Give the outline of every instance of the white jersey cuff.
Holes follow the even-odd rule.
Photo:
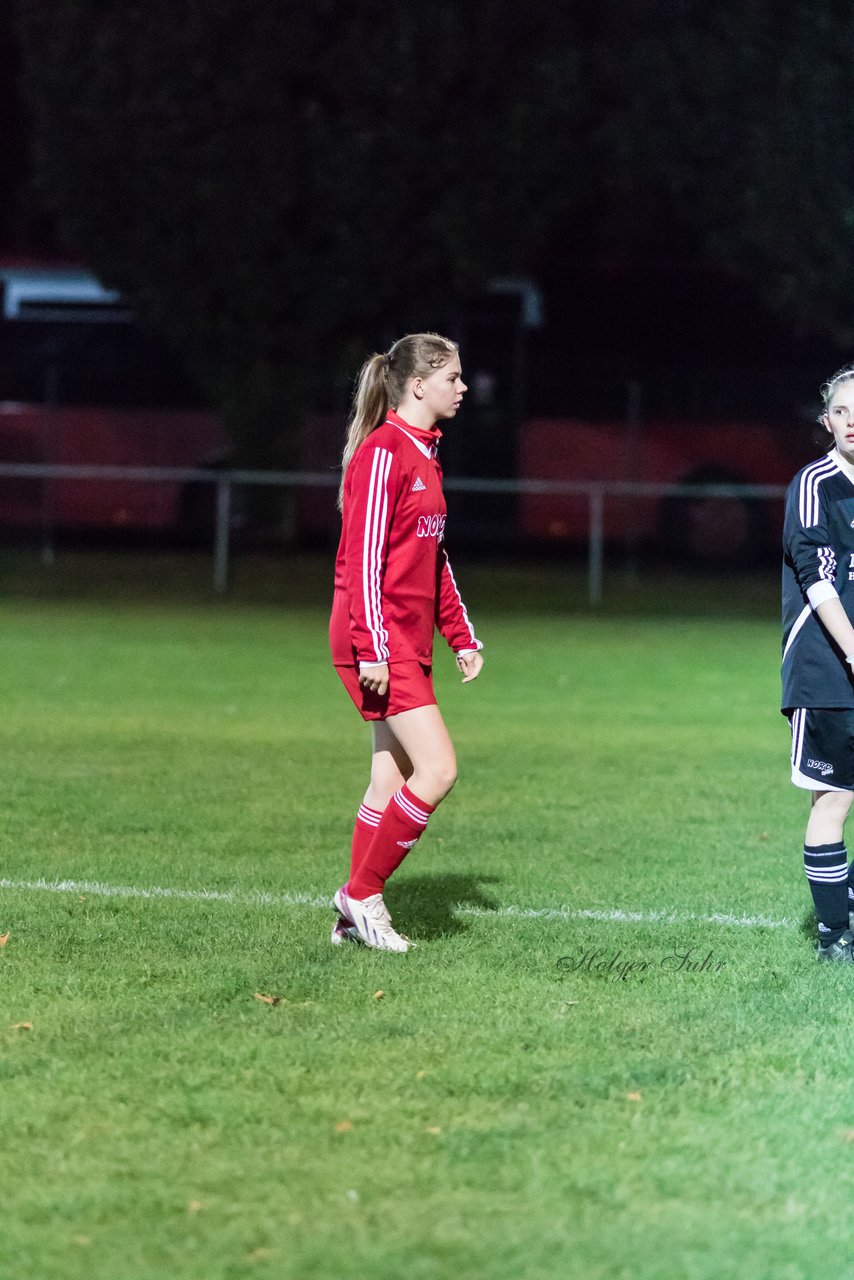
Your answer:
[[[831,599],[838,598],[838,594],[833,583],[823,580],[812,584],[808,589],[806,593],[813,610],[817,609],[821,604]]]
[[[483,648],[482,642],[476,640],[473,646],[465,648],[458,649],[454,651],[457,656],[467,656],[473,653],[481,651]]]

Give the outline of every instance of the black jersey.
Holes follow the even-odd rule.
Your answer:
[[[782,598],[783,627],[782,710],[787,714],[796,708],[854,708],[854,678],[844,656],[812,610],[806,592],[814,584],[824,581],[833,583],[848,616],[854,622],[854,484],[830,453],[803,468],[790,484],[786,496]]]

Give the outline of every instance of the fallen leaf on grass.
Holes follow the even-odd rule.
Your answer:
[[[311,1000],[296,1002],[289,1001],[286,997],[267,995],[268,994],[255,993],[254,998],[269,1005],[274,1006],[281,1004],[289,1005],[291,1008],[308,1007],[316,1003]]]
[[[843,1142],[850,1143],[854,1143],[854,1129],[849,1128],[842,1131],[841,1136]]]
[[[249,1258],[253,1260],[262,1260],[272,1258],[276,1252],[273,1248],[260,1247],[255,1249],[249,1254]]]
[[[80,1235],[72,1237],[72,1243],[82,1247],[88,1246],[91,1242],[91,1238],[83,1235]]]
[[[33,1025],[32,1022],[18,1022],[20,1023],[11,1024],[11,1030],[26,1030],[28,1031],[33,1029]]]
[[[202,1201],[195,1200],[191,1200],[186,1207],[187,1214],[193,1214],[199,1212],[205,1207]]]
[[[335,1128],[335,1132],[341,1133],[351,1131],[353,1128],[353,1123],[348,1120],[343,1120],[336,1123]]]
[[[424,1070],[419,1070],[416,1074],[416,1080],[422,1080],[427,1077],[427,1072]]]
[[[441,1127],[437,1126],[427,1127],[425,1132],[435,1135],[439,1135],[441,1132]]]
[[[375,1000],[379,1000],[383,998],[385,994],[383,990],[381,989],[375,992],[373,997]]]
[[[625,1095],[627,1100],[637,1102],[641,1101],[641,1092],[629,1092]]]
[[[5,932],[7,933],[0,935],[0,947],[4,947],[7,943],[9,939],[10,935],[10,931]]]

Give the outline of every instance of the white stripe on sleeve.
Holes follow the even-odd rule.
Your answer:
[[[477,639],[455,580],[446,551],[443,549],[445,567],[447,571],[457,599],[465,625],[469,633],[473,649],[476,651],[483,647],[481,643]]]
[[[802,527],[811,527],[818,523],[820,509],[818,491],[821,481],[839,470],[838,466],[832,458],[826,457],[806,468],[802,474],[799,490],[799,513]]]

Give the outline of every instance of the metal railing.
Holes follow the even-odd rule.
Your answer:
[[[213,536],[213,586],[219,595],[228,589],[233,486],[267,486],[283,488],[338,487],[340,477],[334,472],[234,470],[213,471],[209,469],[99,465],[65,465],[0,463],[0,478],[25,479],[119,481],[184,484],[202,483],[216,486],[215,518]],[[445,477],[443,484],[447,492],[491,494],[586,497],[588,505],[588,601],[594,605],[601,602],[603,593],[605,534],[605,502],[608,497],[665,498],[782,499],[787,491],[783,485],[699,484],[675,484],[644,482],[563,481],[543,479],[491,479]]]

